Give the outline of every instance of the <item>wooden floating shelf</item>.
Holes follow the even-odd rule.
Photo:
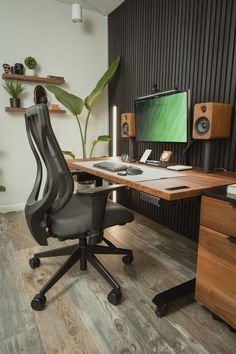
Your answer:
[[[2,79],[20,80],[23,81],[36,82],[47,83],[60,85],[65,83],[65,81],[64,79],[60,79],[44,77],[34,76],[30,76],[15,74],[2,74]]]
[[[26,108],[20,107],[5,107],[5,111],[8,112],[23,113],[27,112],[26,111]],[[66,110],[61,110],[63,109],[58,110],[54,109],[49,109],[49,112],[52,113],[65,114],[66,112]]]

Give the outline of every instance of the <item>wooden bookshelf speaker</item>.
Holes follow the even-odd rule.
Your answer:
[[[122,113],[121,116],[121,137],[124,138],[135,137],[136,135],[135,121],[135,117],[134,113]]]
[[[194,108],[193,127],[193,139],[200,139],[207,140],[212,139],[225,138],[229,137],[230,133],[231,120],[232,112],[232,105],[228,104],[211,102],[207,102],[205,103],[201,103],[195,104]]]

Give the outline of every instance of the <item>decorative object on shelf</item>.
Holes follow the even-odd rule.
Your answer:
[[[37,60],[36,62],[35,58],[28,56],[30,57],[26,57],[24,62],[26,66],[26,75],[31,76],[35,76],[35,69],[37,65]]]
[[[11,72],[12,74],[23,75],[24,73],[24,68],[23,64],[19,63],[15,63],[15,65],[13,66],[11,66]]]
[[[9,73],[11,68],[9,64],[5,63],[3,65],[4,72],[5,74]]]
[[[34,90],[34,103],[36,104],[43,103],[47,104],[48,100],[47,102],[47,94],[45,88],[41,85],[37,85]]]
[[[22,63],[15,63],[14,67],[15,69],[15,74],[22,75],[24,74],[24,67]]]
[[[11,74],[16,74],[15,67],[16,66],[11,66]]]
[[[52,104],[51,107],[53,110],[60,110],[60,108],[58,104]]]
[[[98,82],[96,86],[89,96],[86,97],[84,101],[79,97],[68,92],[56,86],[52,85],[46,85],[47,89],[54,94],[58,101],[62,103],[65,107],[69,109],[70,111],[76,118],[79,128],[82,146],[83,158],[86,158],[87,154],[87,133],[90,114],[94,104],[96,98],[103,90],[110,81],[114,75],[119,65],[120,61],[120,57],[117,57],[115,61],[111,65]],[[91,158],[95,145],[100,141],[108,141],[112,139],[106,135],[102,135],[93,141],[90,153]],[[84,105],[88,111],[83,131],[81,123],[80,124],[79,116],[83,110]]]
[[[64,80],[64,77],[60,76],[51,75],[47,75],[47,78],[53,79]]]
[[[25,89],[25,87],[20,83],[18,81],[6,80],[4,84],[2,85],[4,88],[9,94],[11,96],[10,101],[10,106],[13,107],[20,107],[20,99],[19,97],[21,94]]]

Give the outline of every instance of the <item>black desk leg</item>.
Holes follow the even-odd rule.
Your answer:
[[[195,290],[195,286],[196,280],[195,278],[188,281],[158,294],[152,299],[153,303],[157,306],[156,313],[159,317],[164,317],[168,312],[168,303],[173,301],[183,296],[186,296],[192,294]]]

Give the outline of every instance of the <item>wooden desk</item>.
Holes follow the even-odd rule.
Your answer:
[[[217,173],[204,173],[199,170],[188,170],[179,172],[180,177],[147,180],[143,181],[136,181],[128,180],[114,173],[109,173],[104,170],[97,169],[92,166],[91,161],[87,167],[83,160],[69,160],[68,163],[70,168],[74,170],[80,170],[115,183],[124,184],[131,188],[157,197],[169,201],[199,196],[202,191],[213,187],[217,187],[229,184],[236,183],[236,173],[219,172]],[[155,312],[161,317],[167,314],[168,310],[168,303],[182,296],[192,294],[195,290],[195,279],[193,279],[188,281],[156,295],[152,300],[157,307]],[[186,186],[189,188],[180,189],[173,191],[166,190],[166,188],[174,187],[178,187],[181,186]],[[143,164],[134,163],[134,165],[142,168]],[[160,167],[156,167],[150,166],[150,168],[163,169]],[[117,162],[121,162],[120,159],[117,158]]]
[[[203,173],[199,171],[191,170],[181,172],[188,176],[183,177],[166,179],[164,180],[159,180],[140,182],[139,186],[139,190],[147,193],[161,198],[169,201],[199,196],[203,190],[223,185],[235,183],[236,179],[236,173],[228,173],[224,172],[212,173]],[[172,191],[167,191],[166,188],[175,187],[178,186],[185,186],[189,187],[189,188]]]
[[[204,173],[199,170],[188,170],[175,173],[186,176],[143,181],[128,181],[115,173],[111,175],[104,170],[99,170],[89,166],[86,167],[83,160],[68,160],[69,167],[73,170],[81,170],[91,174],[118,184],[124,184],[133,189],[155,196],[159,197],[168,201],[199,196],[203,190],[232,183],[236,183],[236,173],[219,172],[217,173]],[[186,186],[190,188],[171,191],[166,190],[166,188],[173,187],[177,187],[179,186]],[[163,170],[163,168],[159,167],[147,166],[153,169]],[[143,164],[135,163],[131,164],[142,168]],[[119,158],[116,162],[121,162]]]

